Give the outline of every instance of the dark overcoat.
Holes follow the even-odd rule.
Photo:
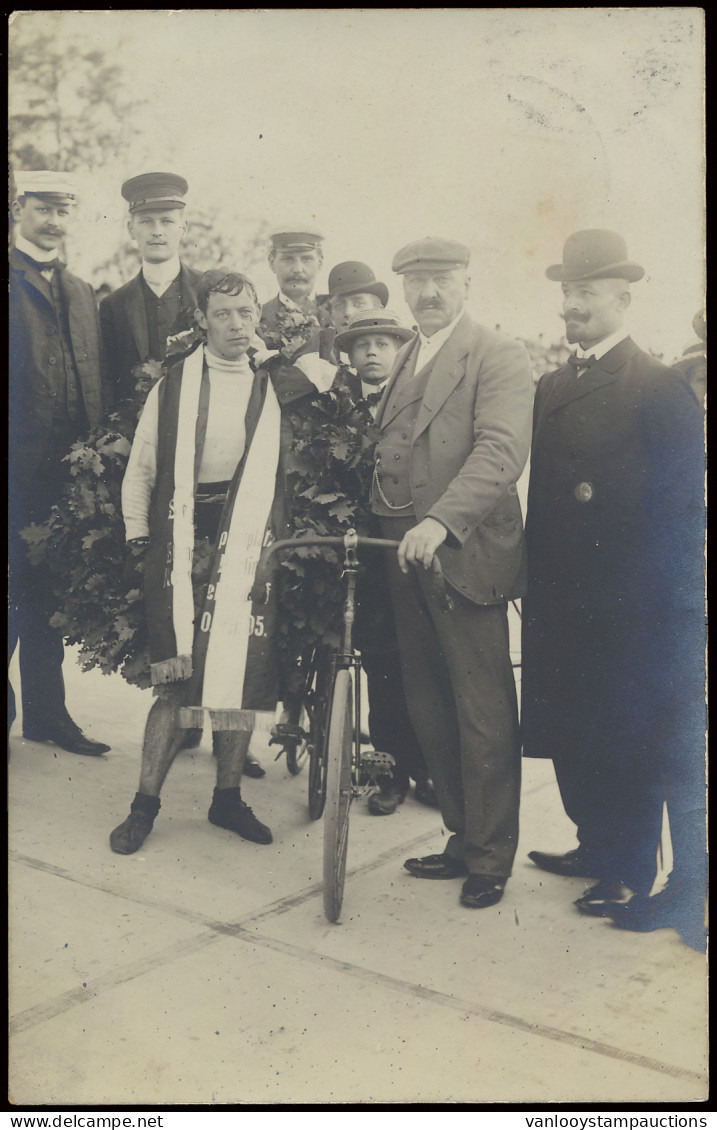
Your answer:
[[[695,397],[681,376],[638,348],[628,337],[577,378],[568,364],[540,379],[536,394],[526,529],[529,571],[527,595],[523,603],[522,720],[524,751],[527,756],[563,758],[608,748],[633,758],[654,748],[655,725],[675,679],[669,657],[675,653],[674,637],[703,605],[702,554],[704,525],[702,421]]]
[[[60,316],[53,303],[50,283],[14,248],[10,254],[9,335],[9,437],[11,497],[18,503],[20,495],[32,493],[33,482],[53,449],[52,428],[56,419],[57,375],[61,363]],[[77,372],[86,421],[81,425],[93,427],[101,422],[104,406],[103,364],[96,299],[90,285],[64,268],[58,274],[67,316],[66,326]]]
[[[124,285],[105,297],[100,304],[100,323],[113,399],[117,400],[133,393],[134,387],[132,373],[133,367],[147,360],[150,355],[146,310],[140,273]],[[181,264],[180,285],[182,297],[182,311],[179,324],[172,332],[186,329],[196,306],[196,289],[202,274]]]

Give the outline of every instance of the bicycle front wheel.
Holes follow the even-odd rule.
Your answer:
[[[325,914],[329,921],[336,922],[340,915],[343,897],[349,826],[349,812],[352,794],[353,696],[352,675],[349,670],[342,669],[337,672],[333,692],[328,731],[326,801],[324,817],[323,866],[323,897]]]

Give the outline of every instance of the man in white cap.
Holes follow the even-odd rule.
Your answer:
[[[525,756],[552,758],[565,810],[577,827],[579,847],[561,855],[532,850],[530,857],[540,869],[565,877],[585,877],[600,880],[575,901],[580,914],[613,918],[617,925],[638,931],[675,926],[690,943],[702,949],[706,862],[704,815],[704,714],[703,463],[702,414],[686,381],[634,344],[624,323],[631,300],[630,284],[643,278],[644,268],[629,259],[624,238],[610,230],[590,229],[573,233],[565,242],[562,262],[546,269],[547,278],[561,284],[566,338],[576,349],[565,365],[541,378],[536,395],[527,519],[528,589],[523,609],[522,724]],[[651,898],[664,803],[667,799],[674,861],[667,890]]]
[[[459,901],[468,908],[483,909],[501,900],[517,847],[520,774],[520,748],[516,694],[508,641],[507,601],[522,595],[525,569],[522,521],[516,486],[528,455],[533,393],[528,356],[518,343],[476,323],[466,311],[470,249],[452,240],[430,237],[409,244],[395,255],[392,269],[403,277],[404,295],[420,331],[399,353],[375,420],[380,429],[373,486],[373,511],[380,516],[383,535],[400,541],[399,554],[389,556],[389,575],[409,709],[436,790],[444,823],[452,833],[442,853],[407,860],[403,866],[415,877],[436,880],[464,879]],[[445,611],[427,576],[435,555],[439,558],[454,603]]]
[[[279,286],[278,294],[262,306],[259,334],[269,349],[280,349],[282,344],[281,336],[289,316],[293,314],[313,315],[319,326],[330,326],[330,319],[325,300],[317,300],[315,289],[316,280],[323,261],[323,236],[312,223],[279,226],[271,232],[271,247],[268,258],[272,272],[276,275]],[[306,346],[306,353],[318,349],[317,343]]]
[[[128,231],[140,251],[142,268],[135,277],[102,300],[100,307],[100,322],[113,396],[118,400],[134,393],[133,368],[150,359],[160,361],[165,358],[167,337],[190,328],[196,303],[196,287],[200,274],[181,263],[179,256],[180,244],[186,232],[185,201],[188,185],[184,178],[173,173],[149,172],[124,181],[121,192],[129,207]]]
[[[74,440],[101,422],[104,410],[100,338],[96,302],[91,286],[68,271],[56,253],[73,216],[76,191],[67,174],[48,171],[15,173],[17,196],[12,205],[16,236],[10,255],[9,462],[10,652],[19,639],[23,713],[23,737],[36,741],[51,741],[70,752],[97,756],[110,748],[85,736],[67,712],[62,671],[64,648],[61,632],[49,625],[55,608],[48,578],[41,567],[30,567],[19,531],[33,523],[43,523],[61,492],[65,473],[62,461]],[[10,721],[15,717],[14,694],[10,690]]]

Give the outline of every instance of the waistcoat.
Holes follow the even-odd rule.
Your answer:
[[[413,433],[425,390],[433,367],[431,361],[414,376],[407,367],[398,378],[391,390],[383,418],[388,421],[382,428],[376,451],[376,472],[372,494],[372,511],[384,516],[396,516],[396,511],[390,507],[400,507],[399,516],[410,517],[413,513],[410,477],[410,452]],[[376,478],[380,484],[381,489],[390,506],[386,505],[377,491]]]

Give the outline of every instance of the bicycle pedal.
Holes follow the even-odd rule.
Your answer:
[[[396,763],[394,757],[388,753],[377,751],[371,751],[361,754],[360,765],[361,774],[366,774],[371,777],[376,776],[384,776],[391,777],[393,769]]]
[[[272,727],[269,745],[278,744],[283,744],[288,741],[295,745],[308,739],[308,734],[299,726],[286,723],[278,723]]]

